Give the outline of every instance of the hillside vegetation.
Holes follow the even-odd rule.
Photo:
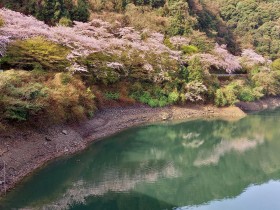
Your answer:
[[[0,5],[5,7],[0,10],[0,67],[3,71],[0,75],[0,119],[2,127],[11,123],[43,119],[50,122],[60,122],[81,119],[93,116],[95,109],[100,107],[144,103],[154,107],[190,103],[212,103],[218,106],[232,105],[239,101],[253,101],[265,96],[280,94],[280,74],[280,14],[278,1],[260,1],[248,0],[244,1],[176,0],[171,1],[157,0],[109,0],[105,1],[99,0],[53,0],[49,1],[25,0],[20,1],[4,0]],[[219,75],[229,75],[221,79]]]

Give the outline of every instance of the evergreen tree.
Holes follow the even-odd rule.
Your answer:
[[[89,6],[86,0],[78,0],[77,6],[75,7],[72,19],[78,21],[84,22],[88,21],[90,14],[88,8]]]

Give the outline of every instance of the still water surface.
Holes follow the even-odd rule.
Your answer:
[[[171,123],[145,126],[128,130],[94,144],[89,148],[81,153],[70,157],[57,160],[46,167],[36,172],[0,201],[0,209],[66,209],[81,210],[85,209],[102,210],[162,210],[167,209],[190,210],[273,210],[280,209],[280,109],[251,115],[238,121],[208,120],[198,120],[180,123]]]

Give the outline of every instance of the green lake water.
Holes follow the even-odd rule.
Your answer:
[[[0,209],[65,209],[82,210],[86,209],[101,210],[163,210],[167,209],[184,210],[276,210],[280,209],[280,110],[273,110],[250,115],[238,121],[208,120],[198,120],[176,123],[168,123],[146,126],[130,129],[96,143],[86,150],[73,156],[60,159],[37,171],[31,176],[27,178],[4,198],[0,199]]]

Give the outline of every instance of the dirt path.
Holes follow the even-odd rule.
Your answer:
[[[202,106],[196,105],[189,107],[176,107],[152,108],[145,106],[138,106],[122,108],[115,108],[98,111],[93,119],[82,123],[76,124],[55,126],[42,129],[19,130],[8,133],[0,133],[0,193],[4,193],[5,189],[10,190],[26,176],[49,161],[61,156],[75,153],[84,149],[92,142],[114,134],[130,127],[167,120],[182,120],[198,118],[202,117],[207,118],[217,117],[222,118],[237,118],[244,117],[245,113],[236,107],[224,108],[218,108],[210,106]],[[4,161],[5,163],[5,174],[4,171]],[[4,174],[5,176],[5,184],[4,181]]]

